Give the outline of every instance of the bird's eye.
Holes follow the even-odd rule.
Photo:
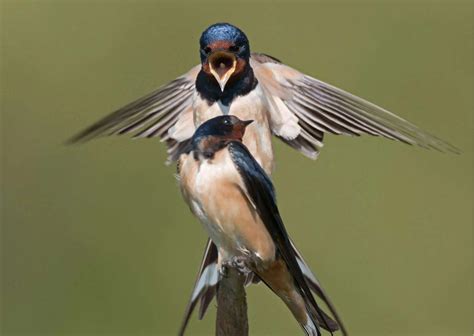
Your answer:
[[[230,124],[230,120],[226,119],[224,119],[223,122],[225,125],[229,125]]]
[[[209,47],[205,47],[203,50],[205,54],[209,54],[211,52],[211,48]]]
[[[229,47],[229,51],[233,52],[237,52],[240,51],[240,47],[235,45],[233,45]]]

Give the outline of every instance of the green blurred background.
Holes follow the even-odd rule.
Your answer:
[[[276,141],[277,168],[274,177],[280,205],[288,230],[336,303],[352,335],[470,335],[473,331],[472,205],[473,201],[473,37],[474,2],[437,1],[277,3],[116,1],[17,1],[3,1],[1,11],[2,213],[2,268],[1,329],[3,335],[175,335],[202,255],[206,234],[181,199],[172,167],[165,167],[165,147],[157,141],[114,137],[70,147],[63,145],[65,139],[100,117],[180,75],[198,62],[198,39],[202,30],[211,23],[227,20],[241,27],[250,37],[252,50],[268,53],[305,72],[378,103],[460,147],[464,153],[459,156],[422,150],[379,138],[349,138],[326,136],[326,146],[317,162],[312,162]],[[248,289],[251,335],[297,335],[302,334],[284,305],[262,285]],[[191,320],[188,335],[214,334],[214,306],[204,321]]]

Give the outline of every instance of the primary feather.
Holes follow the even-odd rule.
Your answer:
[[[269,116],[272,132],[285,143],[311,158],[316,158],[322,146],[325,133],[356,136],[364,134],[379,136],[409,144],[445,152],[460,153],[456,147],[421,129],[409,122],[378,106],[338,88],[304,74],[282,63],[275,58],[264,54],[251,53],[250,63],[257,79],[265,94],[265,104]],[[193,101],[196,94],[195,81],[201,66],[195,66],[188,72],[168,84],[104,117],[69,140],[70,143],[81,142],[102,136],[113,135],[131,134],[135,137],[158,137],[168,145],[169,162],[175,161],[188,147],[188,142],[195,129],[193,118]]]

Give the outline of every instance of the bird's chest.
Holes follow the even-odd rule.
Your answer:
[[[211,237],[219,247],[221,245],[227,246],[234,245],[235,238],[238,228],[236,219],[242,210],[242,206],[247,206],[242,200],[241,190],[236,186],[242,183],[238,172],[232,162],[228,151],[219,151],[213,159],[199,161],[194,159],[191,154],[183,161],[180,173],[180,181],[182,192],[192,211],[200,220]]]
[[[194,122],[196,126],[198,126],[209,119],[221,115],[234,115],[242,119],[251,119],[257,122],[264,122],[267,118],[267,113],[264,102],[263,96],[263,92],[258,84],[256,88],[246,95],[236,97],[227,105],[223,104],[220,100],[209,104],[209,102],[196,93],[194,100]]]
[[[210,160],[195,160],[192,153],[188,155],[182,155],[180,162],[180,183],[182,192],[193,213],[198,217],[212,240],[217,246],[223,260],[231,256],[251,254],[265,260],[272,260],[275,255],[275,248],[272,238],[259,216],[254,206],[246,197],[244,183],[227,150],[223,150],[216,153],[214,158]]]
[[[234,115],[243,120],[253,120],[254,122],[247,127],[243,138],[243,142],[255,158],[268,174],[271,174],[273,167],[273,148],[271,139],[272,135],[270,128],[268,117],[268,111],[263,98],[263,93],[258,84],[255,89],[245,96],[238,96],[228,105],[223,105],[220,101],[210,104],[198,95],[195,96],[194,103],[194,123],[196,128],[204,122],[217,116],[224,115]]]

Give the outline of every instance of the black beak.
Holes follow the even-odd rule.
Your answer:
[[[245,125],[243,126],[246,127],[254,121],[255,120],[246,120],[244,121],[241,122]]]

